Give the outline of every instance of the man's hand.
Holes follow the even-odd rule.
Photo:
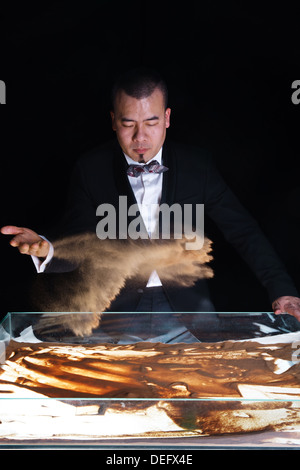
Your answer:
[[[14,226],[5,226],[1,228],[1,233],[7,235],[15,235],[10,241],[10,246],[17,247],[20,253],[30,255],[36,256],[42,258],[46,258],[49,252],[49,243],[33,231],[27,228],[18,227]]]
[[[287,313],[293,315],[299,322],[300,320],[300,299],[299,297],[287,296],[282,296],[273,302],[272,306],[273,310],[276,315],[278,314]]]

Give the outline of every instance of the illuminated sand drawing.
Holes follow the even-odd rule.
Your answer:
[[[17,343],[11,340],[7,352],[7,361],[2,367],[3,372],[0,376],[0,388],[3,398],[13,386],[14,397],[26,392],[34,396],[70,399],[73,406],[65,404],[65,412],[74,415],[98,416],[98,422],[104,424],[110,418],[116,427],[90,429],[87,435],[101,436],[130,435],[153,433],[158,436],[167,436],[170,431],[185,435],[215,435],[269,430],[300,429],[300,386],[299,382],[300,364],[290,361],[293,350],[291,342],[280,342],[280,334],[270,344],[254,340],[244,341],[227,341],[216,343],[173,344],[151,343],[144,342],[128,345],[101,344],[90,346],[52,343]],[[74,398],[91,398],[91,405],[84,408],[89,402],[75,404]],[[124,399],[114,402],[93,402],[93,399]],[[48,413],[60,415],[59,408]],[[137,427],[133,426],[136,417]]]

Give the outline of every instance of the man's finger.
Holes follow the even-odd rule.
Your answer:
[[[42,240],[39,242],[33,243],[29,248],[28,254],[36,256],[43,258],[46,258],[49,252],[49,244],[46,240]]]
[[[9,243],[10,243],[11,246],[16,247],[20,246],[23,243],[25,243],[24,236],[23,238],[23,233],[19,233],[19,234],[12,238]]]
[[[24,243],[22,244],[20,244],[18,248],[20,252],[20,253],[24,254],[28,254],[30,246],[28,244]]]
[[[7,235],[15,235],[19,234],[24,233],[24,229],[22,227],[12,226],[3,226],[1,229],[1,233]]]
[[[33,254],[37,253],[40,248],[41,244],[40,242],[36,242],[38,243],[34,243],[30,246],[30,250],[32,253]]]

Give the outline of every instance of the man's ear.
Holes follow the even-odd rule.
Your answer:
[[[113,111],[110,111],[111,118],[112,122],[112,128],[115,132],[116,130],[115,119],[115,115]]]
[[[170,126],[170,121],[171,109],[169,108],[167,108],[165,112],[165,116],[166,128],[169,128]]]

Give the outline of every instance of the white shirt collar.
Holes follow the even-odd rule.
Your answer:
[[[154,160],[157,160],[160,165],[162,162],[162,147],[157,154],[150,160],[147,163],[147,164]],[[127,155],[123,152],[128,164],[130,165],[133,164],[139,165],[143,165],[144,164],[136,161],[135,161],[132,159]]]

